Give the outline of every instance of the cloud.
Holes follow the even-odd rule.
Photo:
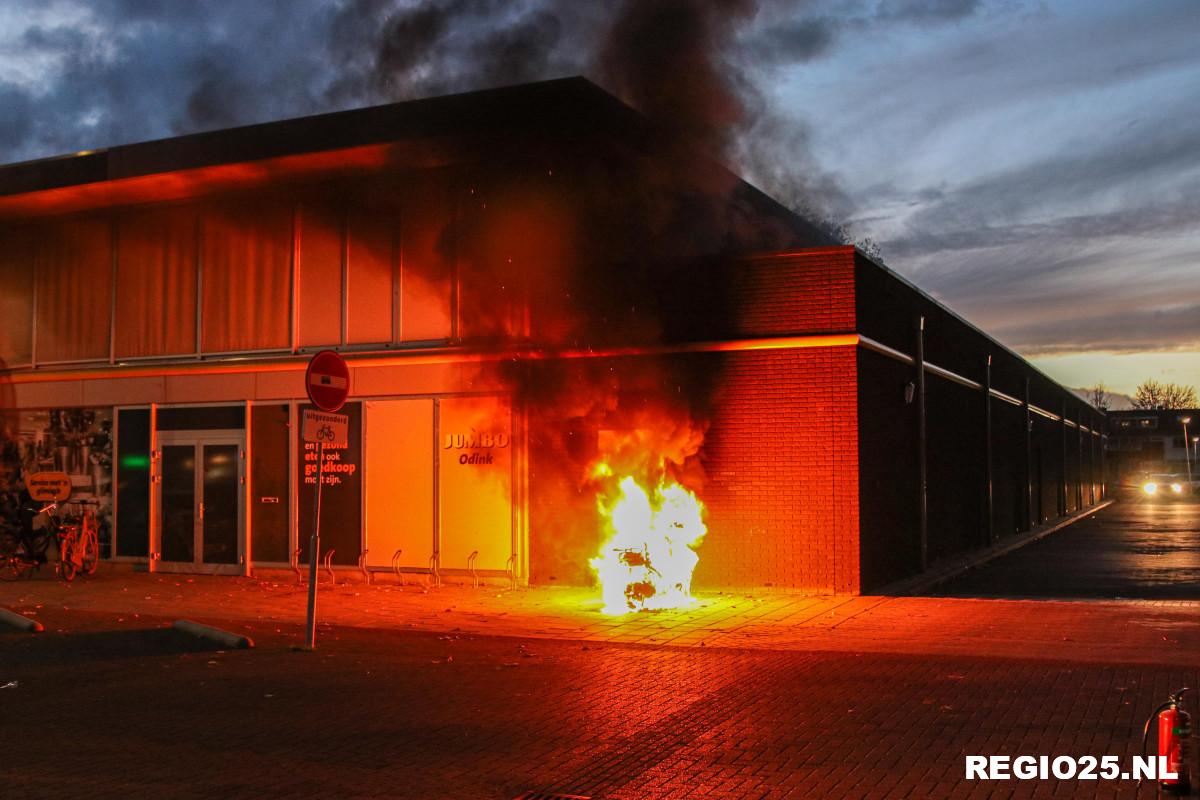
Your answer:
[[[982,4],[979,0],[881,0],[877,6],[876,17],[882,23],[904,22],[919,23],[940,23],[956,21],[972,16],[981,10]]]
[[[28,92],[12,84],[0,83],[0,107],[5,111],[0,117],[0,151],[17,149],[25,142],[32,132],[32,101]]]
[[[825,16],[813,16],[768,27],[749,47],[754,55],[779,63],[800,63],[810,61],[828,54],[833,47],[840,25],[835,19]]]
[[[1200,253],[1200,122],[1185,113],[1165,113],[1161,124],[1132,136],[1097,137],[1088,149],[1017,165],[955,187],[941,186],[917,193],[891,191],[908,205],[883,219],[893,234],[882,239],[886,259],[1019,351],[1028,354],[1099,349],[1113,352],[1200,347],[1200,286],[1193,278]]]
[[[1011,329],[1000,327],[992,331],[996,336],[1026,355],[1045,355],[1087,350],[1099,350],[1111,353],[1194,350],[1200,345],[1200,303],[1158,309],[1136,309],[1097,316],[1079,315]]]
[[[416,97],[582,73],[722,149],[736,170],[787,204],[877,240],[888,263],[1000,337],[1028,352],[1200,344],[1190,317],[1200,300],[1191,275],[1200,259],[1200,118],[1194,112],[1200,60],[1194,45],[1194,0],[1168,0],[1141,8],[1118,3],[1042,6],[1017,0],[625,0],[294,0],[287,2],[134,0],[13,0],[0,10],[0,162]]]

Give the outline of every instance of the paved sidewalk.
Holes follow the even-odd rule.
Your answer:
[[[676,646],[1024,657],[1111,663],[1191,664],[1200,662],[1200,602],[1061,602],[908,597],[810,596],[780,593],[735,593],[701,594],[696,608],[682,611],[605,616],[595,590],[534,588],[513,591],[453,585],[432,589],[410,585],[351,583],[319,587],[318,621],[331,626]],[[44,609],[74,609],[107,614],[127,627],[137,625],[138,615],[294,625],[304,621],[307,586],[290,581],[106,571],[70,584],[47,579],[0,584],[0,605],[36,616]]]

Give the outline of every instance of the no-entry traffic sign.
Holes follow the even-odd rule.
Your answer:
[[[305,380],[308,397],[317,408],[327,412],[335,412],[341,409],[345,402],[349,391],[349,370],[343,358],[335,352],[326,350],[314,355],[308,364]]]

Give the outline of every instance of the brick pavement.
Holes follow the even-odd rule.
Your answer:
[[[530,788],[609,798],[962,797],[1131,797],[1133,784],[1053,782],[968,783],[962,780],[964,754],[1130,755],[1137,750],[1141,718],[1167,691],[1200,679],[1196,668],[988,657],[656,646],[327,627],[316,652],[292,651],[299,627],[262,622],[245,623],[259,645],[254,651],[210,652],[164,627],[166,618],[141,616],[136,630],[121,629],[107,613],[43,608],[47,634],[0,634],[2,681],[18,685],[1,691],[6,796],[26,798],[111,797],[288,797],[513,798]]]
[[[1038,781],[994,783],[962,781],[965,754],[1130,755],[1138,749],[1142,717],[1174,688],[1200,683],[1200,603],[1180,601],[1051,601],[728,593],[702,596],[700,606],[687,612],[604,617],[592,591],[348,584],[322,587],[320,647],[312,653],[291,649],[300,641],[305,591],[290,575],[237,579],[108,571],[67,586],[50,578],[0,585],[0,604],[32,613],[47,626],[44,635],[0,633],[0,687],[0,742],[5,754],[5,797],[291,797],[512,798],[532,788],[608,798],[961,797],[1132,797],[1132,783]],[[191,617],[250,634],[259,648],[230,654],[209,650],[166,627],[177,617]]]
[[[346,583],[320,586],[319,619],[337,626],[441,632],[453,630],[474,634],[681,646],[999,656],[1019,654],[1025,657],[1127,663],[1193,663],[1200,657],[1200,603],[1180,601],[1143,602],[990,600],[947,598],[730,593],[702,595],[696,608],[686,611],[609,617],[600,614],[596,592],[584,589],[524,589],[513,591],[455,585],[429,590],[413,585]],[[50,579],[0,584],[0,606],[37,614],[40,606],[75,608],[107,612],[131,627],[137,614],[287,624],[303,622],[307,589],[290,576],[283,580],[171,575],[107,571],[69,585]]]

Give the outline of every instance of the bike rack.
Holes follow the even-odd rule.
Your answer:
[[[301,552],[301,548],[297,547],[292,555],[291,564],[292,568],[295,572],[299,583],[303,583],[303,574],[299,565],[299,557]]]
[[[328,574],[331,584],[332,585],[336,586],[336,578],[333,570],[331,564],[332,559],[336,551],[335,549],[331,549],[326,552],[324,559],[324,567]]]
[[[358,567],[365,580],[369,584],[371,584],[371,575],[368,571],[365,563],[368,552],[369,554],[369,549],[363,550],[358,559]]]
[[[391,559],[391,567],[401,586],[405,586],[405,580],[404,575],[401,571],[400,566],[400,560],[402,553],[402,549],[397,549]]]
[[[509,590],[517,590],[516,564],[517,553],[512,553],[506,562],[506,569],[509,580]]]
[[[479,588],[480,584],[480,580],[475,568],[475,561],[479,554],[478,550],[474,550],[467,558],[467,568],[471,577],[472,583],[472,588]]]
[[[429,571],[430,579],[429,586],[436,588],[440,588],[442,584],[440,574],[438,569],[439,551],[434,550],[429,560]]]

